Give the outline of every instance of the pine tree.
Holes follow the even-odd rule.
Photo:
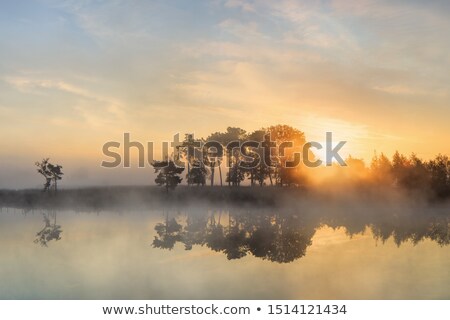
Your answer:
[[[156,178],[155,181],[158,186],[164,186],[167,193],[171,189],[175,189],[178,184],[181,183],[182,179],[179,175],[184,171],[184,168],[176,166],[172,160],[167,161],[154,161],[152,164],[155,170],[155,173],[159,173]]]

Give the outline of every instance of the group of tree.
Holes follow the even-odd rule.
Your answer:
[[[413,190],[428,192],[433,195],[442,198],[450,197],[450,160],[448,156],[440,154],[433,159],[426,161],[419,158],[414,154],[408,157],[396,151],[391,160],[383,154],[374,157],[370,167],[370,175],[374,182],[383,185],[394,185],[409,190]]]
[[[220,186],[225,185],[239,187],[246,178],[250,186],[258,185],[283,186],[306,186],[310,177],[314,180],[315,170],[308,167],[302,162],[295,166],[286,165],[292,160],[295,153],[300,154],[306,142],[305,134],[298,129],[285,125],[276,125],[250,132],[234,127],[228,127],[225,132],[215,132],[205,138],[195,139],[193,134],[186,134],[184,141],[179,149],[178,160],[183,159],[187,165],[186,179],[188,186],[194,185],[203,186],[207,184],[214,185],[218,170]],[[450,197],[450,161],[447,155],[439,155],[434,159],[427,161],[422,160],[414,154],[408,157],[396,152],[391,160],[383,154],[374,156],[370,167],[366,167],[363,160],[350,157],[346,159],[347,166],[342,168],[348,173],[353,180],[363,175],[369,176],[372,182],[382,185],[388,184],[404,188],[409,190],[416,189],[430,190],[432,194],[442,198]],[[183,180],[180,176],[184,170],[170,159],[163,161],[155,161],[153,165],[158,175],[155,181],[159,186],[165,186],[167,190],[175,188]],[[255,158],[260,160],[258,166],[247,166],[246,158],[238,147],[248,141],[255,141],[260,142],[259,147],[249,147],[248,150]],[[232,146],[219,152],[208,146],[211,141],[217,142],[224,146]],[[309,161],[314,161],[314,154],[309,150],[308,157]],[[292,142],[292,147],[284,148],[279,148]],[[270,143],[275,147],[270,149],[266,146]],[[199,144],[204,147],[198,149]],[[222,165],[227,160],[226,166]],[[225,169],[226,173],[221,172]]]
[[[239,186],[247,178],[251,185],[263,186],[267,184],[282,186],[298,186],[306,183],[301,164],[291,168],[285,164],[291,159],[294,152],[299,153],[306,142],[304,133],[297,129],[286,125],[277,125],[251,132],[247,132],[240,128],[230,127],[224,132],[216,132],[211,134],[206,138],[195,139],[192,134],[186,134],[183,142],[179,149],[177,159],[167,159],[163,161],[154,161],[153,166],[158,175],[156,183],[161,186],[165,186],[164,179],[160,179],[165,175],[180,175],[183,171],[176,170],[175,160],[184,160],[187,168],[186,180],[188,185],[205,186],[208,180],[211,186],[215,184],[217,170],[219,175],[220,186],[226,185],[231,186]],[[258,147],[251,146],[245,147],[247,151],[253,158],[258,160],[258,165],[254,166],[247,162],[246,156],[242,154],[240,146],[250,141],[255,141],[260,143]],[[292,142],[294,147],[285,148],[283,153],[277,148],[268,149],[268,136],[275,147]],[[226,148],[219,150],[210,146],[207,142],[217,142]],[[170,170],[162,172],[160,168],[171,166]],[[182,182],[181,179],[173,182],[173,187]],[[224,176],[222,171],[224,167],[228,170]],[[199,144],[203,147],[198,148]]]

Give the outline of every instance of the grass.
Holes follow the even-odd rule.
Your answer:
[[[62,208],[99,210],[123,207],[184,206],[205,203],[224,205],[230,204],[243,206],[270,207],[280,205],[283,199],[301,197],[305,195],[307,191],[303,189],[268,187],[242,187],[238,188],[228,187],[195,187],[180,186],[168,193],[156,186],[147,186],[143,187],[133,186],[101,187],[58,190],[57,194],[44,193],[40,190],[0,190],[0,207],[33,208]]]

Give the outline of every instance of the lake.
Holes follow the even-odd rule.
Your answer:
[[[3,208],[0,215],[0,299],[450,299],[450,293],[450,218],[448,207],[436,209],[394,206],[382,211],[382,204],[375,210],[360,204],[355,207],[333,209],[329,206],[266,209],[201,206],[177,207],[90,212],[65,210],[21,209]]]

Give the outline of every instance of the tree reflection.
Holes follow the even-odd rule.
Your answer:
[[[431,240],[435,241],[436,242],[441,246],[449,245],[450,243],[450,220],[448,219],[444,221],[437,221],[432,223],[429,227],[428,232],[426,236]]]
[[[196,245],[205,246],[216,252],[222,252],[229,260],[242,258],[249,255],[266,260],[279,263],[290,263],[306,255],[308,247],[312,245],[312,239],[316,231],[324,226],[335,228],[344,228],[349,237],[370,230],[376,240],[383,243],[391,238],[398,247],[408,241],[415,245],[426,239],[433,241],[442,246],[448,245],[450,241],[450,215],[444,214],[399,215],[391,213],[375,214],[359,214],[355,216],[355,212],[327,213],[287,211],[282,212],[263,210],[244,210],[234,209],[226,211],[210,211],[187,213],[184,219],[179,216],[170,218],[167,211],[164,223],[158,223],[155,228],[157,234],[153,242],[153,247],[172,250],[177,242],[184,244],[185,250],[190,250]]]
[[[410,241],[415,245],[426,239],[432,240],[442,246],[450,244],[450,221],[449,217],[435,217],[429,218],[423,217],[425,218],[412,220],[399,219],[392,224],[384,223],[371,225],[370,227],[375,239],[380,240],[384,243],[387,240],[392,237],[395,244],[399,247],[403,243]]]
[[[43,213],[44,221],[44,227],[36,234],[36,238],[33,242],[42,246],[47,247],[49,242],[54,240],[56,241],[61,240],[61,232],[62,234],[61,226],[56,224],[56,211],[51,211],[53,212]]]
[[[230,217],[230,222],[226,230],[224,239],[223,244],[223,251],[226,255],[229,260],[234,259],[239,259],[247,255],[247,236],[246,238],[247,233],[240,223],[236,219],[233,223],[231,216]]]
[[[259,215],[253,215],[246,212],[228,212],[226,225],[221,224],[222,213],[217,214],[212,213],[206,216],[188,217],[184,225],[177,222],[175,218],[170,218],[166,215],[166,223],[158,223],[155,227],[157,234],[153,242],[154,247],[166,249],[172,249],[177,241],[184,244],[186,250],[191,250],[193,245],[200,245],[205,246],[217,252],[223,252],[229,260],[242,258],[248,254],[264,259],[281,263],[291,262],[305,255],[307,247],[311,245],[311,240],[316,229],[305,227],[298,215],[265,214]]]
[[[283,263],[291,262],[305,255],[307,247],[312,244],[312,238],[315,232],[314,228],[308,228],[304,226],[298,216],[294,215],[289,215],[286,217],[277,216],[278,222],[276,219],[275,228],[275,237],[272,246],[274,247],[268,253],[267,258],[272,261]]]
[[[186,224],[180,236],[182,237],[182,241],[185,245],[185,250],[191,250],[194,245],[203,245],[205,240],[205,235],[207,227],[208,222],[207,216],[188,215],[186,219]]]
[[[217,223],[213,213],[210,218],[210,223],[207,228],[205,238],[205,245],[214,251],[219,252],[224,250],[225,235],[225,231],[223,225],[222,227],[220,220],[223,213],[219,212],[219,217]]]
[[[171,250],[174,246],[177,241],[181,241],[182,238],[180,233],[182,229],[182,225],[178,224],[175,218],[169,219],[169,215],[166,211],[165,218],[165,223],[158,223],[155,227],[157,234],[154,238],[153,247],[158,248]]]

